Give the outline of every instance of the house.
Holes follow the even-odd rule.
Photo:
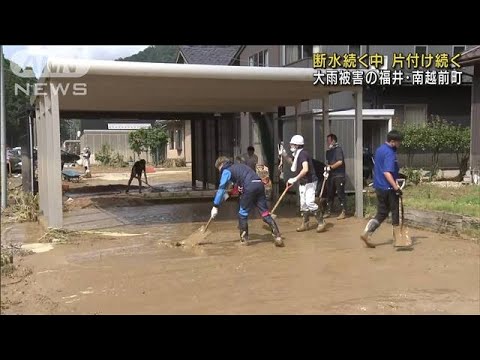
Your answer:
[[[149,162],[154,162],[157,156],[160,160],[169,159],[184,159],[187,166],[191,166],[191,144],[190,121],[185,121],[180,124],[174,120],[155,120],[121,119],[114,118],[110,119],[81,119],[80,149],[88,145],[92,153],[91,162],[95,165],[95,154],[100,151],[104,145],[109,145],[111,149],[112,153],[117,153],[123,157],[124,161],[137,160],[139,156],[133,152],[130,148],[128,140],[129,133],[140,128],[149,128],[158,122],[165,125],[168,136],[168,142],[163,152],[158,154],[144,153],[140,153],[140,158],[144,158]]]
[[[471,135],[470,158],[470,163],[471,179],[473,183],[480,184],[480,46],[476,46],[462,53],[459,63],[465,66],[473,66],[474,68],[473,72],[471,106]]]
[[[214,113],[210,114],[200,113],[194,113],[189,115],[180,114],[175,118],[178,128],[182,129],[182,124],[191,123],[191,147],[193,151],[193,162],[199,165],[192,167],[192,178],[201,181],[204,188],[217,185],[219,175],[213,165],[217,157],[222,155],[233,157],[240,154],[239,140],[240,136],[240,113]],[[181,45],[179,50],[176,62],[180,64],[190,64],[236,66],[240,65],[239,53],[243,47],[239,45],[195,45],[191,46]],[[192,186],[197,186],[196,181],[192,179]]]
[[[423,123],[432,115],[437,115],[446,120],[463,125],[469,125],[470,95],[472,80],[472,67],[461,68],[463,73],[461,85],[413,86],[410,81],[406,81],[400,86],[364,86],[363,101],[363,109],[395,109],[394,123]],[[240,53],[240,63],[244,66],[302,67],[313,68],[312,57],[314,53],[339,54],[355,53],[359,54],[382,54],[389,65],[395,53],[433,54],[446,53],[451,57],[472,47],[467,45],[246,45]],[[319,158],[323,158],[323,135],[319,126],[315,124],[313,113],[322,109],[322,99],[303,102],[297,110],[295,107],[279,108],[276,115],[283,120],[279,130],[282,138],[286,139],[291,135],[281,131],[292,127],[287,124],[295,121],[295,110],[308,127],[302,132],[313,147],[312,137],[321,134],[321,138],[317,138],[314,155]],[[354,97],[347,92],[330,94],[328,108],[332,111],[338,111],[354,109]],[[364,122],[363,139],[365,147],[374,150],[379,144],[375,139],[381,138],[380,133],[385,133],[385,127],[379,128],[375,122]],[[242,121],[242,127],[249,128],[250,138],[242,138],[242,143],[254,142],[255,146],[260,146],[259,130],[255,120],[250,116],[244,116],[246,124]],[[415,155],[413,167],[426,167],[431,159],[430,153]],[[450,154],[441,154],[440,159],[440,166],[449,168],[457,165],[455,156]],[[406,159],[400,156],[400,161],[404,164]],[[342,135],[338,134],[341,142]]]

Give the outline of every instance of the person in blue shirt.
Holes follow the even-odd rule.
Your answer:
[[[228,186],[232,183],[238,186],[242,191],[239,203],[240,203],[238,216],[239,220],[240,240],[242,245],[248,245],[248,218],[249,214],[254,207],[258,209],[264,222],[268,224],[271,229],[275,246],[283,248],[284,244],[279,229],[275,221],[270,214],[267,203],[264,185],[261,179],[253,169],[242,163],[232,163],[229,158],[222,156],[215,161],[215,166],[219,171],[221,175],[219,187],[214,198],[213,205],[211,212],[211,218],[215,218],[218,214],[218,209],[223,201],[228,198],[227,190]]]
[[[397,157],[397,150],[400,146],[403,138],[401,133],[396,130],[391,130],[387,135],[387,141],[376,150],[374,158],[374,181],[373,185],[375,189],[377,198],[377,212],[375,218],[369,221],[360,237],[368,247],[375,247],[370,241],[372,234],[388,216],[391,211],[392,219],[394,242],[399,236],[399,197],[403,194],[397,182],[399,175],[399,167]]]

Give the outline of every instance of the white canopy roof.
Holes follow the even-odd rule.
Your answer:
[[[46,82],[47,78],[55,86],[62,83],[64,88],[69,84],[65,96],[60,92],[60,111],[165,112],[212,112],[273,111],[278,106],[288,106],[297,104],[303,100],[320,98],[329,92],[344,91],[353,91],[353,87],[313,85],[315,69],[311,68],[255,67],[153,63],[67,59],[50,59],[45,72],[39,82]],[[73,91],[75,83],[86,84],[87,95],[75,95]]]

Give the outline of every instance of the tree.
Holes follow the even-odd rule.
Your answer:
[[[132,55],[128,57],[122,58],[117,59],[117,61],[132,61],[143,62],[166,63],[175,63],[178,52],[178,45],[152,45],[141,51],[136,54]]]
[[[65,141],[66,140],[73,140],[77,139],[77,131],[79,131],[81,127],[81,124],[80,120],[74,119],[61,119],[60,122],[60,138],[61,142]]]
[[[148,137],[147,130],[149,129],[142,129],[144,128],[130,132],[129,135],[129,143],[131,150],[135,152],[139,157],[142,151],[143,152],[148,151],[147,142],[147,135]]]
[[[421,125],[413,124],[405,124],[399,127],[399,129],[402,132],[403,136],[402,146],[400,147],[400,151],[407,154],[407,167],[411,167],[413,162],[413,158],[416,153],[420,150],[424,151],[426,146],[424,141],[425,127]]]
[[[449,140],[451,125],[437,115],[435,116],[432,115],[432,118],[428,122],[426,127],[424,127],[422,137],[422,141],[424,141],[426,150],[430,150],[432,153],[432,165],[431,170],[432,176],[436,174],[439,168],[438,161],[440,153],[444,151],[449,150]]]
[[[16,146],[21,136],[27,133],[28,125],[28,115],[30,108],[30,97],[19,88],[32,90],[36,82],[36,78],[24,78],[16,76],[11,70],[11,62],[4,57],[3,59],[4,63],[5,89],[6,124],[7,132],[6,136],[8,145],[12,146]],[[16,89],[15,84],[17,84],[17,91]]]
[[[471,133],[470,128],[467,127],[450,125],[448,133],[448,149],[456,154],[457,162],[459,169],[459,174],[456,179],[458,181],[462,181],[465,175],[468,168],[468,164],[470,153],[470,139]]]
[[[130,147],[139,157],[141,152],[147,152],[147,158],[149,151],[155,155],[155,164],[158,165],[159,159],[158,155],[158,150],[164,147],[168,142],[168,135],[166,131],[164,125],[154,125],[153,127],[145,129],[140,129],[133,131],[129,134],[129,143]]]

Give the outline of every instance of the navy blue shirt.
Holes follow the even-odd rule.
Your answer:
[[[374,185],[373,185],[375,189],[385,190],[392,189],[391,184],[387,180],[383,172],[390,172],[396,182],[399,176],[399,168],[396,149],[385,143],[376,149],[374,160],[375,160],[374,171]]]
[[[295,176],[299,176],[298,175],[303,168],[303,162],[308,162],[308,171],[306,175],[302,178],[299,180],[299,184],[314,183],[312,182],[318,181],[318,179],[316,175],[315,170],[311,156],[304,150],[302,150],[298,156],[297,161],[297,171],[295,172]]]
[[[339,167],[330,171],[330,176],[334,177],[339,176],[345,176],[345,163],[343,151],[341,147],[337,145],[332,148],[328,150],[327,149],[326,155],[327,163],[328,165],[332,165],[336,163],[338,161],[342,161],[342,165]]]
[[[244,188],[247,191],[249,184],[253,182],[261,182],[261,180],[257,173],[248,166],[244,164],[240,163],[233,164],[229,163],[224,164],[222,168],[220,182],[219,187],[214,198],[214,206],[219,207],[223,200],[229,184],[232,183]]]

